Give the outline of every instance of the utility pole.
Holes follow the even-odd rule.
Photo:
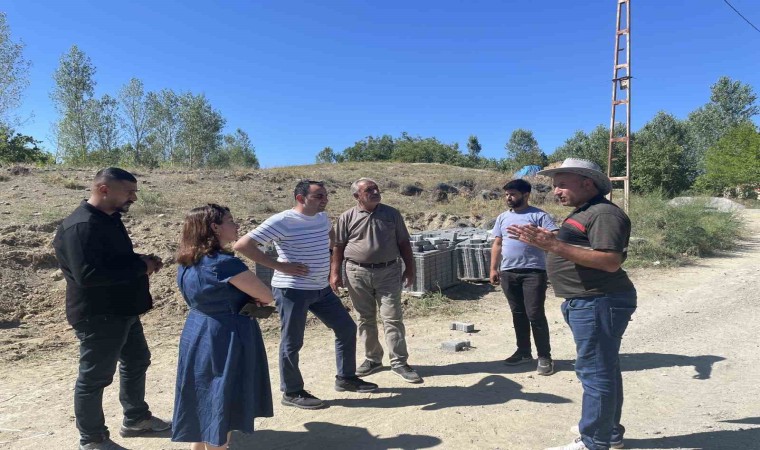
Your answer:
[[[612,101],[607,173],[614,186],[615,182],[623,181],[623,208],[627,213],[629,205],[630,176],[631,88],[631,40],[630,36],[631,30],[630,0],[617,0],[617,12],[612,87]],[[615,131],[617,109],[625,106],[625,127],[624,134]],[[613,173],[613,162],[625,157],[625,174]],[[612,201],[612,191],[608,197]]]

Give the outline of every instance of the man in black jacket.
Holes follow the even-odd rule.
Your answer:
[[[75,386],[74,405],[77,428],[80,432],[80,450],[119,448],[110,439],[102,408],[103,389],[112,382],[118,360],[120,373],[120,400],[125,415],[119,434],[124,437],[136,436],[144,433],[168,430],[172,424],[152,416],[144,397],[145,393],[145,375],[150,362],[150,354],[139,316],[152,308],[148,277],[162,268],[162,260],[154,255],[142,255],[135,253],[130,238],[120,216],[137,200],[137,181],[131,173],[117,168],[108,168],[97,172],[89,200],[85,201],[59,226],[53,243],[58,261],[67,282],[66,299],[66,316],[80,342],[79,375]]]

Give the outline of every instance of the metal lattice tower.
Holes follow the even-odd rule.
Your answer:
[[[631,91],[631,27],[630,0],[617,0],[617,13],[612,88],[612,101],[608,155],[607,175],[613,183],[622,181],[624,185],[623,190],[623,208],[627,213],[629,204],[630,173]],[[625,130],[615,130],[617,109],[625,106]],[[619,163],[613,167],[613,162],[618,161],[624,157],[625,161],[624,175],[615,172],[622,171]],[[612,200],[612,192],[607,197]]]

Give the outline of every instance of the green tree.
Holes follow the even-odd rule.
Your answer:
[[[467,147],[469,156],[474,159],[478,158],[482,148],[476,135],[470,135],[468,139]]]
[[[705,157],[705,173],[699,177],[697,186],[718,193],[726,188],[747,185],[755,188],[760,187],[760,134],[753,123],[745,122],[729,130],[714,146],[707,150]]]
[[[93,140],[94,150],[90,153],[89,161],[95,161],[102,165],[115,164],[120,162],[121,156],[118,148],[120,137],[120,126],[121,120],[119,116],[118,103],[116,99],[107,94],[98,100],[91,99],[87,105],[94,137]]]
[[[755,103],[757,97],[751,85],[744,84],[739,81],[734,81],[725,76],[719,79],[711,88],[711,103],[719,107],[720,111],[725,115],[730,123],[739,124],[747,121],[760,112],[760,108]]]
[[[362,141],[358,141],[352,146],[345,149],[342,154],[344,161],[386,161],[392,159],[395,146],[394,139],[389,135],[384,135],[378,138],[369,136]]]
[[[581,130],[576,131],[572,137],[566,140],[564,144],[556,149],[550,157],[550,162],[560,162],[567,158],[574,158],[590,160],[598,164],[604,170],[606,170],[609,145],[609,128],[603,125],[599,125],[588,134]]]
[[[686,146],[688,141],[686,125],[671,115],[661,111],[649,122],[636,133],[632,144],[631,183],[633,189],[639,192],[661,192],[670,196],[688,189],[691,183],[693,168],[689,163],[686,152]]]
[[[181,120],[179,111],[180,99],[178,95],[170,89],[163,89],[157,93],[150,92],[146,95],[147,119],[147,127],[151,133],[145,138],[150,152],[154,159],[167,162],[171,165],[183,163],[182,158],[178,151],[177,137],[181,127]]]
[[[455,165],[462,165],[464,162],[464,155],[458,150],[458,144],[446,144],[442,143],[433,137],[429,138],[414,137],[403,131],[401,136],[395,140],[395,147],[392,154],[392,159],[396,161],[407,162],[420,162],[437,163]]]
[[[59,65],[55,72],[54,77],[56,84],[51,96],[59,115],[57,135],[60,153],[65,161],[75,163],[80,163],[84,162],[92,146],[93,137],[91,114],[92,108],[90,103],[94,92],[95,82],[93,78],[96,70],[89,59],[75,44],[60,60]]]
[[[23,57],[24,43],[12,41],[10,28],[7,22],[7,16],[5,12],[0,12],[0,123],[6,123],[9,127],[11,120],[9,113],[20,105],[23,92],[29,84],[29,70],[31,63]]]
[[[142,152],[145,146],[145,141],[147,136],[150,132],[149,123],[149,113],[146,95],[142,81],[136,78],[132,78],[119,92],[119,100],[122,116],[122,126],[129,139],[134,153],[133,156],[134,163],[139,165],[143,163]],[[153,163],[157,163],[156,158],[148,158],[154,160]]]
[[[226,162],[211,164],[216,167],[241,167],[259,169],[260,165],[253,146],[248,134],[239,128],[232,134],[225,135],[223,139],[223,146],[220,153]]]
[[[17,133],[7,125],[0,124],[0,164],[20,163],[33,164],[49,164],[53,163],[53,156],[38,147],[39,142],[32,137]]]
[[[184,163],[191,168],[207,166],[210,160],[214,160],[221,148],[222,140],[221,131],[226,121],[219,112],[215,110],[203,94],[197,95],[186,93],[179,97],[179,118],[181,123],[177,137],[177,144]]]
[[[336,154],[331,147],[326,147],[316,155],[316,164],[325,163],[333,163],[337,162]]]
[[[518,168],[527,165],[537,165],[541,167],[545,166],[547,162],[547,157],[540,148],[537,141],[534,136],[532,131],[523,129],[517,129],[512,132],[509,140],[505,146],[508,158],[514,161]]]
[[[705,155],[708,149],[712,147],[730,130],[740,124],[751,121],[751,118],[759,113],[759,107],[755,104],[757,97],[752,87],[724,76],[711,86],[711,93],[710,102],[689,114],[687,122],[690,141],[687,156],[701,173],[705,170]]]

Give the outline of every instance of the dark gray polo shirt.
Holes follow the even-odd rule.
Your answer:
[[[625,261],[631,230],[631,223],[627,215],[618,207],[599,195],[576,209],[564,220],[557,237],[561,241],[577,246],[597,250],[606,250],[621,253]],[[547,268],[548,276],[557,297],[569,298],[598,296],[611,293],[633,290],[634,286],[622,268],[612,273],[580,265],[550,252],[547,257]]]
[[[394,260],[400,256],[399,243],[408,241],[410,237],[400,212],[396,209],[381,203],[371,212],[365,211],[358,205],[342,213],[337,222],[335,236],[337,245],[345,245],[344,258],[359,263],[382,263]]]

